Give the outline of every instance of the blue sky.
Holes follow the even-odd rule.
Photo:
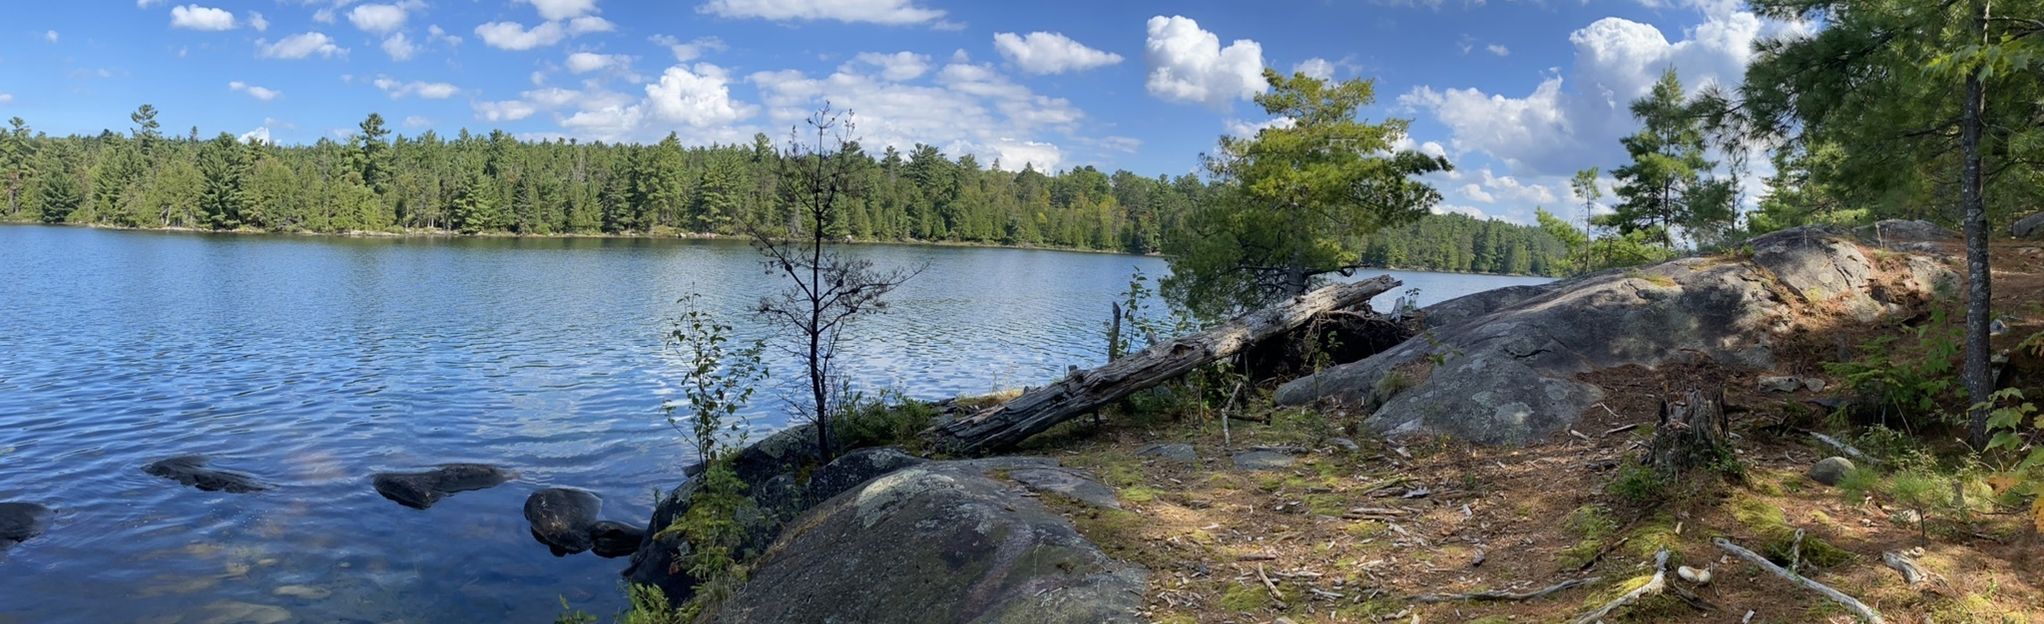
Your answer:
[[[855,111],[867,144],[928,144],[1012,168],[1092,166],[1149,174],[1189,172],[1220,133],[1245,133],[1268,121],[1247,97],[1263,88],[1257,67],[1377,80],[1378,101],[1365,116],[1413,119],[1409,148],[1445,154],[1458,170],[1432,178],[1447,198],[1441,209],[1530,223],[1534,207],[1573,204],[1565,177],[1578,168],[1621,164],[1616,138],[1636,128],[1623,106],[1672,65],[1692,84],[1739,79],[1756,38],[1805,32],[1806,25],[1761,21],[1732,0],[1361,0],[1306,2],[962,2],[955,0],[259,0],[20,2],[0,36],[0,116],[23,116],[38,130],[61,134],[127,128],[127,113],[144,101],[159,107],[166,130],[239,133],[289,144],[343,136],[370,111],[382,113],[400,133],[502,128],[528,138],[568,136],[589,140],[654,141],[672,131],[689,144],[745,141],[758,130],[778,135],[824,98]]]

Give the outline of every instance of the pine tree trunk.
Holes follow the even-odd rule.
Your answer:
[[[1663,477],[1676,477],[1698,468],[1714,468],[1732,455],[1728,432],[1728,421],[1722,406],[1722,390],[1715,396],[1707,396],[1702,391],[1691,389],[1677,402],[1663,401],[1658,424],[1643,461]]]
[[[1967,304],[1963,378],[1971,406],[1969,439],[1975,447],[1983,447],[1988,440],[1986,403],[1993,390],[1990,362],[1989,332],[1991,308],[1991,273],[1989,261],[1989,234],[1985,211],[1982,165],[1982,135],[1984,123],[1985,91],[1980,68],[1967,73],[1961,144],[1964,161],[1962,176],[1962,194],[1969,286]],[[1988,0],[1975,0],[1978,10],[1975,28],[1985,42],[1985,28],[1989,15]]]

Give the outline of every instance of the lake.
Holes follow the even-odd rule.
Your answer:
[[[203,622],[218,615],[275,613],[254,605],[281,607],[303,622],[550,622],[565,600],[604,616],[622,607],[618,573],[626,563],[585,554],[556,559],[530,537],[519,510],[527,493],[547,485],[587,488],[605,497],[605,518],[644,524],[658,488],[672,488],[691,457],[662,416],[662,402],[678,396],[679,356],[663,348],[663,332],[689,292],[751,337],[762,330],[743,311],[777,286],[749,247],[737,242],[630,239],[367,239],[134,232],[0,225],[0,500],[34,501],[58,509],[49,532],[0,556],[0,622]],[[1134,269],[1161,276],[1165,264],[1156,258],[1014,249],[865,245],[854,250],[884,267],[927,262],[930,268],[891,298],[893,311],[854,327],[843,367],[865,391],[891,388],[924,399],[1041,383],[1104,358],[1104,321]],[[371,490],[369,474],[456,461],[493,462],[519,471],[520,480],[494,489],[457,494],[424,511],[400,507]],[[278,487],[252,494],[206,493],[142,473],[144,463],[183,453],[206,453],[218,466],[255,473]],[[1542,279],[1391,271],[1426,302]],[[785,425],[787,390],[768,390],[747,413],[756,436]],[[782,383],[800,372],[794,360],[778,354],[769,363]],[[315,588],[290,597],[275,593],[286,585]]]

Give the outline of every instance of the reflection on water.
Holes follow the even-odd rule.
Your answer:
[[[618,560],[552,556],[529,538],[519,509],[528,492],[557,484],[601,493],[607,518],[643,523],[658,487],[672,487],[688,458],[659,414],[680,366],[660,341],[677,299],[693,291],[746,334],[760,331],[743,312],[772,286],[749,248],[732,242],[587,239],[376,240],[175,234],[0,226],[0,450],[0,499],[35,500],[59,509],[48,534],[10,550],[0,562],[0,622],[355,621],[551,621],[561,598],[596,614],[619,609]],[[1055,379],[1068,364],[1091,365],[1103,357],[1102,321],[1133,268],[1160,275],[1157,259],[1040,251],[862,245],[856,251],[883,266],[929,261],[931,268],[893,297],[894,312],[855,327],[843,365],[863,388],[893,387],[922,398],[985,391]],[[401,508],[370,489],[368,474],[459,461],[496,463],[518,470],[521,479],[497,488],[457,494],[424,511]],[[143,463],[182,453],[206,453],[218,466],[251,472],[279,487],[257,494],[205,493],[141,473]],[[1429,301],[1530,279],[1400,272]],[[765,392],[749,416],[760,431],[784,425],[783,390]],[[771,365],[784,383],[797,366],[779,354]]]

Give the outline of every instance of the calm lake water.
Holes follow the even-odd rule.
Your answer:
[[[557,559],[530,538],[519,510],[527,493],[550,485],[582,487],[603,495],[608,519],[645,523],[657,488],[673,487],[690,458],[660,415],[682,368],[661,340],[678,298],[693,292],[748,334],[760,331],[742,311],[774,287],[747,246],[734,242],[606,239],[356,239],[127,232],[0,225],[0,500],[35,501],[59,510],[50,531],[0,556],[0,622],[205,622],[268,604],[304,622],[548,622],[562,600],[600,615],[619,609],[619,561],[584,554]],[[882,266],[929,262],[931,268],[893,297],[894,311],[856,327],[845,366],[863,389],[894,388],[925,399],[1040,383],[1103,358],[1103,320],[1134,269],[1163,274],[1158,259],[1045,251],[874,245],[856,249]],[[519,471],[521,479],[491,490],[457,494],[424,511],[399,507],[371,490],[369,474],[455,461],[493,462]],[[218,466],[256,473],[279,487],[257,494],[206,493],[142,473],[144,463],[185,452],[209,454]],[[1542,279],[1394,272],[1427,301]],[[784,426],[786,392],[766,392],[750,412],[756,432]],[[296,585],[331,593],[320,599],[277,595],[277,588]],[[791,360],[776,358],[777,379],[798,371]]]

